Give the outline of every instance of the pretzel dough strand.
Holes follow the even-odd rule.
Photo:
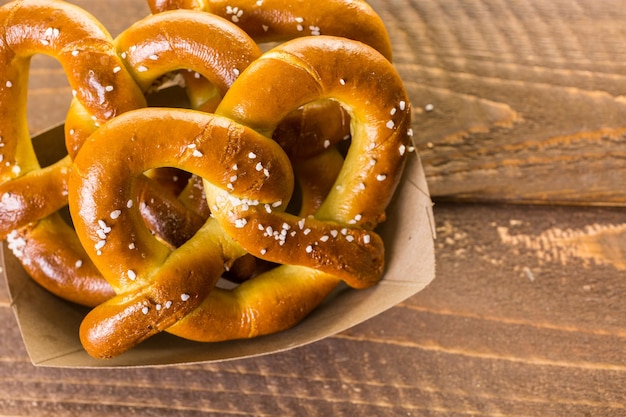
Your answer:
[[[217,88],[219,94],[223,95],[238,76],[251,62],[260,56],[261,52],[256,44],[246,33],[227,21],[215,15],[184,10],[177,10],[150,16],[137,22],[122,33],[115,41],[117,48],[135,79],[145,92],[161,76],[180,69],[185,69],[203,76]]]
[[[66,300],[79,304],[92,307],[100,304],[115,295],[111,287],[103,277],[85,252],[73,229],[62,220],[57,212],[39,221],[10,233],[7,238],[8,247],[21,262],[24,268],[31,277],[43,287],[52,293],[62,296]]]
[[[80,336],[84,348],[93,356],[101,358],[108,358],[116,356],[169,327],[198,307],[210,293],[224,270],[224,265],[245,254],[223,231],[214,220],[209,220],[192,238],[171,254],[151,277],[150,281],[138,288],[120,289],[118,295],[99,305],[87,314],[81,323]]]
[[[50,166],[39,170],[32,170],[27,173],[0,185],[0,238],[4,239],[11,232],[27,225],[37,219],[41,219],[56,212],[67,204],[67,179],[71,164],[71,160],[67,157]]]
[[[168,333],[191,340],[202,342],[215,342],[249,338],[276,333],[291,328],[300,322],[325,300],[341,281],[336,276],[302,266],[282,265],[245,282],[231,291],[215,288],[199,307],[167,329]]]

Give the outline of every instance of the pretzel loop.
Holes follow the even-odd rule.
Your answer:
[[[178,70],[184,69],[203,76],[208,81],[215,96],[196,97],[195,107],[201,107],[205,110],[212,110],[241,71],[261,53],[254,41],[234,25],[217,16],[185,10],[176,10],[146,17],[130,26],[115,39],[115,48],[132,77],[140,86],[143,94],[148,94],[151,88],[160,78]],[[77,133],[83,130],[84,119],[81,115],[81,109],[75,107],[74,102],[66,120],[68,149],[73,158],[86,137]]]

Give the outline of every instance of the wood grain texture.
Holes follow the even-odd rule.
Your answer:
[[[450,417],[483,416],[626,416],[626,279],[626,216],[623,208],[443,203],[441,199],[624,205],[624,101],[626,81],[624,8],[620,1],[515,1],[379,0],[371,2],[387,21],[394,41],[396,62],[408,85],[416,111],[415,127],[432,194],[440,200],[434,208],[437,231],[437,278],[427,289],[390,310],[350,330],[308,346],[273,355],[231,362],[160,368],[81,370],[31,366],[11,310],[6,286],[0,285],[0,416],[100,416],[123,415],[160,416],[419,416]],[[62,70],[50,58],[34,58],[29,105],[31,129],[35,132],[63,120],[70,95]],[[82,1],[75,2],[93,12],[115,35],[148,11],[140,0]]]
[[[626,9],[620,1],[609,0],[591,1],[497,1],[400,0],[373,2],[388,23],[395,47],[395,61],[410,90],[416,112],[415,131],[433,196],[451,199],[581,204],[605,204],[624,205],[626,198],[621,185],[626,178],[625,149],[626,34],[623,24],[626,18]]]

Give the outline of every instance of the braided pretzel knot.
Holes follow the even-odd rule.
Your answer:
[[[90,311],[81,325],[81,339],[86,350],[95,357],[113,357],[161,330],[195,340],[212,341],[255,336],[283,330],[302,320],[341,280],[358,289],[375,284],[382,276],[384,253],[382,239],[371,229],[385,217],[384,211],[401,176],[410,122],[408,98],[400,80],[390,63],[374,50],[362,44],[341,38],[322,37],[297,39],[271,50],[249,66],[226,94],[214,116],[189,110],[167,111],[155,109],[134,112],[116,118],[94,134],[79,152],[70,182],[70,207],[80,239],[119,295]],[[284,212],[294,186],[290,162],[280,147],[269,138],[278,121],[293,109],[315,100],[332,98],[346,106],[353,120],[353,141],[337,180],[314,216],[304,217]],[[139,220],[133,198],[133,179],[146,170],[160,166],[175,166],[202,176],[213,215],[194,237],[174,252],[157,242]],[[284,264],[228,291],[211,286],[227,264],[246,253]],[[104,138],[124,136],[111,147]],[[106,190],[122,190],[114,194]]]
[[[103,121],[143,103],[143,97],[132,78],[125,70],[113,47],[112,38],[94,18],[79,8],[62,2],[42,0],[17,1],[0,7],[0,137],[2,142],[0,172],[0,237],[9,237],[11,248],[34,279],[53,292],[63,294],[69,299],[95,305],[110,296],[112,291],[89,262],[77,239],[69,227],[56,212],[67,203],[67,176],[71,166],[68,156],[42,170],[33,148],[28,130],[26,99],[30,58],[36,54],[50,55],[62,64],[83,116],[91,120]],[[74,283],[80,265],[82,279]],[[60,238],[66,239],[67,244],[61,247],[58,243]],[[106,88],[112,85],[119,87],[112,92]],[[54,255],[42,257],[43,252]]]

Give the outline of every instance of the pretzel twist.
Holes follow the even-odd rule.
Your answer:
[[[365,44],[333,37],[296,39],[272,50],[253,62],[229,89],[214,116],[188,110],[168,111],[149,109],[120,116],[96,132],[83,147],[75,161],[77,168],[70,178],[70,207],[80,239],[119,295],[90,311],[81,326],[81,339],[87,351],[95,357],[113,357],[162,329],[193,340],[211,341],[255,336],[282,330],[300,321],[342,280],[357,288],[369,287],[381,279],[384,261],[384,244],[372,228],[385,218],[384,210],[400,178],[408,139],[409,105],[402,83],[388,60]],[[291,165],[281,148],[270,138],[277,123],[295,108],[320,99],[335,99],[345,106],[353,119],[353,142],[333,187],[326,187],[327,199],[314,205],[315,215],[304,217],[284,212],[293,188]],[[160,166],[174,166],[201,176],[213,215],[194,237],[174,252],[157,242],[138,219],[137,211],[125,209],[133,199],[133,180],[145,171]],[[284,264],[245,282],[232,291],[211,288],[226,265],[247,252],[266,260]],[[105,144],[106,137],[120,137],[115,146]],[[332,149],[322,157],[334,158]],[[249,89],[262,83],[264,89]],[[113,195],[105,190],[122,190]],[[104,219],[114,213],[114,221]]]
[[[72,162],[66,157],[46,168],[41,168],[29,136],[26,107],[30,57],[37,54],[50,55],[62,64],[76,99],[77,107],[82,108],[81,117],[100,122],[144,103],[143,97],[131,76],[125,70],[113,46],[113,39],[95,18],[78,7],[59,1],[34,0],[9,3],[0,8],[0,136],[2,144],[0,170],[0,235],[3,239],[10,233],[15,246],[30,249],[15,251],[22,264],[41,285],[58,294],[65,294],[69,299],[79,302],[98,303],[110,296],[112,292],[103,279],[94,273],[87,257],[78,245],[69,244],[73,251],[60,248],[55,238],[66,234],[67,228],[61,217],[53,214],[67,204],[67,178]],[[41,262],[29,258],[29,254],[42,251],[57,254],[55,266],[47,265],[50,274],[45,273]],[[77,265],[83,266],[84,280],[74,286],[67,276],[80,276]],[[36,236],[41,237],[41,246],[35,250]],[[110,92],[107,87],[112,85],[119,87]]]

